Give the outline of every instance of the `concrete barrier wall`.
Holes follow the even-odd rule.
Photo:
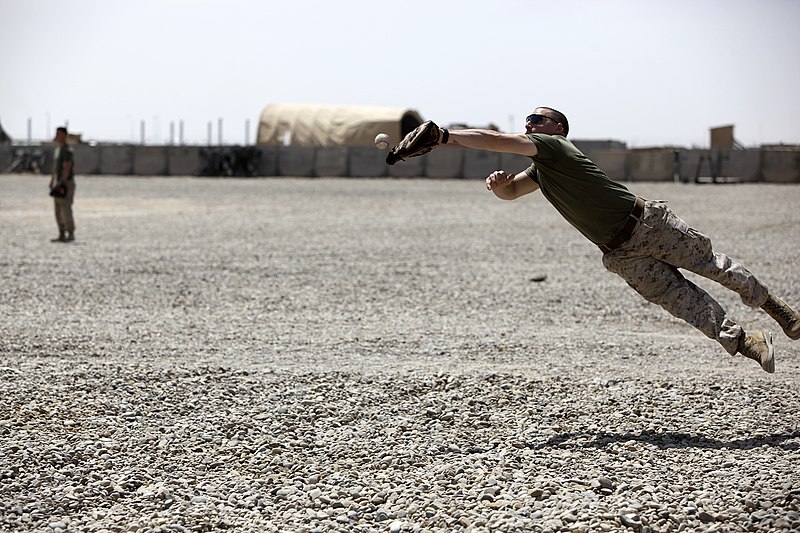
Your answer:
[[[74,165],[76,174],[90,175],[99,173],[100,167],[100,151],[94,147],[87,145],[80,144],[73,146],[75,164]]]
[[[452,147],[444,147],[390,166],[385,163],[386,151],[368,147],[273,147],[259,146],[256,175],[262,176],[331,177],[417,177],[482,179],[495,170],[502,169],[510,173],[520,172],[530,166],[531,159],[524,156]],[[613,179],[639,181],[669,181],[678,178],[684,181],[693,181],[699,172],[700,178],[710,178],[716,172],[719,177],[743,181],[761,181],[779,183],[800,183],[800,150],[793,148],[770,147],[744,150],[643,149],[635,150],[605,149],[587,149],[585,154]],[[77,174],[142,175],[199,175],[202,169],[201,151],[204,147],[190,146],[87,145],[74,145]],[[5,172],[13,162],[15,150],[24,149],[39,150],[44,156],[41,172],[49,174],[52,163],[52,145],[30,147],[0,145],[0,172]]]
[[[259,146],[258,148],[260,153],[258,164],[258,174],[261,176],[278,176],[278,157],[279,151],[278,147]]]
[[[372,147],[354,147],[348,149],[349,153],[349,175],[355,177],[382,177],[387,175],[387,165],[385,162],[385,152]]]
[[[761,180],[760,165],[760,152],[756,150],[713,150],[715,151],[691,149],[691,150],[679,150],[678,171],[680,180],[688,183],[697,179],[720,178],[743,182],[752,182]]]
[[[314,171],[314,175],[321,177],[342,177],[348,175],[348,149],[343,147],[325,147],[316,149]]]
[[[711,176],[709,164],[706,157],[710,152],[707,150],[695,150],[684,150],[679,153],[677,172],[681,181],[688,182],[694,181],[696,175],[703,176]]]
[[[133,175],[140,175],[151,176],[158,175],[168,175],[167,150],[166,146],[136,146],[133,152]]]
[[[200,148],[196,146],[169,146],[166,153],[167,161],[166,165],[168,174],[172,176],[197,176],[201,170]]]
[[[425,167],[425,176],[432,178],[458,178],[463,176],[463,159],[464,149],[455,148],[447,148],[437,149],[424,155],[418,157],[425,159],[424,163]],[[404,162],[399,162],[395,165],[402,165]]]
[[[764,181],[779,183],[800,183],[800,150],[763,149],[762,154],[762,169]]]
[[[130,145],[101,145],[99,148],[100,153],[99,162],[99,173],[111,175],[129,175],[133,174],[133,156],[134,146]]]
[[[6,172],[9,168],[13,161],[13,147],[10,145],[0,145],[0,172]]]
[[[392,177],[402,178],[419,177],[425,177],[426,160],[424,155],[420,157],[410,158],[405,161],[397,163],[391,166],[387,165],[388,169],[388,175]],[[384,161],[387,152],[383,150],[383,155]]]
[[[723,160],[722,171],[722,175],[736,178],[741,181],[753,182],[763,180],[761,169],[761,150],[728,150],[727,157]]]
[[[43,171],[48,174],[52,171],[52,169],[54,162],[54,151],[52,145],[47,145],[42,147],[43,152],[44,156]]]
[[[278,160],[277,164],[278,170],[277,174],[282,176],[311,177],[315,175],[314,171],[315,155],[316,149],[312,147],[280,147],[278,151]]]
[[[462,149],[463,153],[463,168],[462,177],[470,179],[482,179],[486,177],[491,173],[501,168],[500,165],[501,158],[499,153],[480,150],[474,150]]]
[[[674,180],[675,168],[675,155],[673,150],[669,149],[665,150],[635,150],[628,153],[626,178],[632,181],[670,181]]]

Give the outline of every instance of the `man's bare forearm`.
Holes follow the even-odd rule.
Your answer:
[[[477,129],[465,129],[461,130],[450,130],[449,135],[448,144],[454,144],[468,148],[485,150],[498,152],[515,153],[523,155],[532,156],[536,154],[536,147],[525,134],[511,134],[501,133],[493,130]]]
[[[538,189],[538,184],[529,177],[525,172],[514,174],[509,174],[502,170],[498,170],[489,175],[485,181],[487,189],[491,190],[498,198],[505,200],[513,200],[519,197],[533,192]]]
[[[72,167],[72,161],[68,161],[64,163],[64,164],[61,171],[61,176],[59,176],[60,181],[65,181],[70,176]]]

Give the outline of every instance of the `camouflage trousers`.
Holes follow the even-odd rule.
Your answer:
[[[710,338],[717,340],[731,356],[737,353],[738,341],[743,329],[727,317],[725,310],[705,291],[684,277],[678,269],[682,268],[714,281],[739,294],[745,304],[752,307],[760,307],[768,299],[768,289],[747,269],[724,254],[714,252],[709,238],[691,227],[671,211],[664,202],[647,201],[640,221],[634,230],[632,237],[618,248],[604,254],[603,263],[606,269],[619,275],[645,299],[662,307],[673,315],[689,323]]]

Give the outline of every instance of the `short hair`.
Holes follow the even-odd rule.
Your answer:
[[[63,126],[59,126],[61,127],[57,127],[56,133],[62,133],[67,134],[67,128]]]
[[[541,109],[546,109],[553,113],[556,118],[556,122],[561,123],[564,129],[564,136],[566,137],[569,132],[569,124],[566,116],[561,112],[553,108],[544,106],[540,106]]]

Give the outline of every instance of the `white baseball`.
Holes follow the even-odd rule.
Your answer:
[[[389,135],[385,133],[380,133],[375,137],[374,142],[375,146],[379,149],[384,149],[388,148],[391,139]]]

